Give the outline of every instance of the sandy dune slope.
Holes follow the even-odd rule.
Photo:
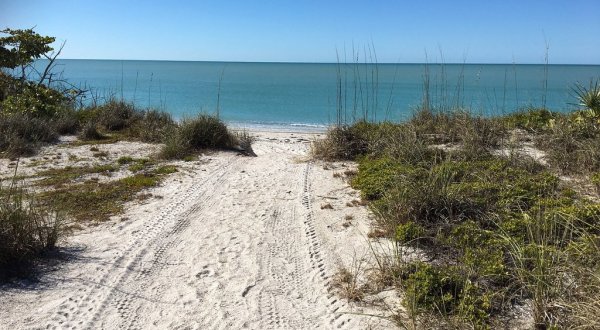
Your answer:
[[[82,329],[363,329],[371,325],[375,319],[358,316],[355,312],[361,312],[334,294],[330,283],[338,265],[350,263],[353,257],[366,252],[367,210],[363,207],[350,207],[346,205],[358,196],[344,181],[333,177],[333,171],[307,160],[310,136],[284,133],[261,134],[254,148],[258,157],[244,157],[231,153],[219,153],[201,157],[200,161],[184,167],[151,193],[156,197],[143,204],[131,204],[124,215],[107,223],[77,232],[66,244],[65,253],[68,257],[56,269],[43,275],[40,282],[15,284],[0,289],[0,328]],[[348,214],[352,215],[352,225],[341,225]],[[321,209],[322,203],[329,203],[334,209]]]

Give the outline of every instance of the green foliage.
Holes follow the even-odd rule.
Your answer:
[[[155,174],[159,175],[163,175],[170,174],[174,173],[178,171],[176,166],[170,165],[165,165],[157,168],[154,172]]]
[[[196,118],[184,120],[179,128],[179,133],[192,149],[197,150],[212,148],[228,148],[233,147],[234,139],[224,123],[218,118],[214,116],[205,114],[199,114]]]
[[[47,205],[52,205],[59,210],[64,212],[72,218],[79,221],[103,221],[114,215],[122,213],[124,203],[133,200],[138,192],[142,191],[143,189],[157,185],[160,178],[152,174],[137,174],[133,176],[114,181],[103,183],[92,181],[88,181],[76,184],[66,185],[55,190],[41,193],[39,198]]]
[[[0,31],[0,32],[9,36],[0,37],[0,67],[13,69],[17,67],[24,66],[39,58],[54,49],[50,45],[55,41],[55,37],[42,36],[30,29],[7,29]]]
[[[326,139],[316,142],[313,146],[313,154],[318,158],[328,160],[353,160],[359,156],[366,155],[369,149],[369,137],[366,135],[376,127],[372,124],[362,121],[360,121],[352,125],[345,125],[333,127],[328,131]]]
[[[113,165],[108,164],[104,165],[100,165],[80,167],[74,167],[68,166],[63,168],[51,169],[39,172],[37,176],[43,178],[37,182],[38,185],[47,186],[53,186],[58,187],[70,184],[75,180],[80,178],[85,175],[98,173],[101,174],[109,174],[119,169]]]
[[[219,118],[205,114],[199,114],[196,118],[184,120],[179,126],[166,136],[165,145],[161,152],[161,157],[169,159],[180,159],[200,150],[207,149],[228,149],[234,147],[238,142],[234,134],[229,131],[227,127]]]
[[[503,119],[510,127],[521,128],[533,132],[541,132],[553,127],[556,119],[559,115],[543,108],[531,108],[506,115]]]
[[[64,111],[67,106],[67,99],[58,91],[44,86],[30,83],[23,83],[21,93],[8,95],[0,104],[0,108],[3,113],[10,115],[19,114],[37,117],[49,118],[59,114]]]
[[[134,159],[132,157],[128,156],[123,156],[118,159],[117,158],[117,163],[121,165],[128,164],[134,161]]]
[[[472,325],[473,329],[490,329],[489,321],[494,303],[494,293],[484,290],[476,283],[466,280],[461,294],[461,298],[457,307],[457,315],[465,322]]]
[[[421,226],[411,221],[403,224],[399,224],[396,228],[395,240],[401,243],[405,244],[413,242],[424,236],[426,230]]]
[[[590,82],[589,87],[586,87],[580,84],[576,84],[573,89],[573,91],[579,101],[579,105],[589,110],[593,111],[596,116],[600,116],[600,80],[596,79],[594,82],[593,78]]]
[[[464,277],[460,275],[456,268],[445,266],[435,266],[424,263],[419,262],[408,265],[411,272],[402,284],[405,289],[405,295],[404,304],[414,312],[418,313],[423,310],[434,310],[444,315],[450,315],[454,313],[458,305],[462,292],[465,281]]]
[[[95,112],[97,123],[107,130],[110,131],[119,131],[132,126],[134,122],[140,120],[142,115],[131,103],[127,103],[123,101],[110,100],[106,103],[101,105],[98,108],[91,110]]]
[[[423,171],[417,168],[406,166],[387,157],[376,159],[364,158],[359,163],[359,170],[358,175],[353,178],[351,184],[353,188],[360,190],[363,197],[368,200],[374,200],[383,197],[384,192],[392,188],[393,185],[400,184],[404,180],[416,178],[423,175]]]

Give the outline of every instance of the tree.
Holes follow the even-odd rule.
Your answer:
[[[11,29],[7,28],[0,32],[9,35],[5,37],[0,37],[0,67],[12,69],[19,67],[21,68],[21,79],[25,79],[25,70],[33,61],[42,57],[50,57],[47,53],[51,52],[55,49],[49,45],[55,41],[55,37],[42,36],[31,29],[21,30],[23,29]]]
[[[38,75],[37,84],[41,85],[46,79],[49,86],[52,81],[52,76],[51,72],[54,66],[54,62],[61,52],[65,44],[64,41],[55,53],[54,48],[50,45],[55,41],[56,37],[43,36],[30,29],[23,30],[6,28],[0,32],[9,36],[4,37],[0,37],[0,69],[5,68],[13,69],[20,68],[21,73],[20,80],[23,81],[27,78],[27,68],[31,68]],[[31,64],[42,56],[49,61],[42,72],[37,71]]]

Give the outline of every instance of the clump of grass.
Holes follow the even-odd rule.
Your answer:
[[[101,140],[105,138],[105,136],[103,135],[98,131],[96,123],[92,121],[88,121],[83,127],[79,135],[80,139],[87,141]]]
[[[144,142],[156,143],[160,143],[164,142],[167,135],[176,125],[170,114],[161,111],[150,109],[143,112],[143,114],[139,121],[132,127],[132,135],[139,137],[140,140]]]
[[[123,156],[118,159],[117,158],[117,163],[120,165],[128,164],[134,161],[134,159],[130,156]]]
[[[34,117],[29,115],[16,113],[18,114],[0,114],[0,142],[0,152],[9,157],[15,157],[34,154],[41,144],[46,143],[51,143],[57,141],[58,135],[50,122],[46,119]]]
[[[8,187],[0,184],[0,280],[15,276],[25,275],[30,267],[36,259],[42,256],[47,252],[55,249],[58,242],[64,235],[64,222],[62,217],[48,208],[42,206],[14,180]]]
[[[364,155],[368,152],[369,142],[368,136],[364,135],[370,131],[362,127],[365,125],[370,125],[365,122],[359,122],[353,125],[345,125],[334,127],[329,130],[325,139],[317,141],[313,144],[312,153],[317,158],[325,160],[353,160],[359,156]]]
[[[251,135],[245,130],[243,130],[243,131],[235,133],[235,140],[234,144],[237,144],[237,146],[241,152],[245,155],[249,156],[253,156],[255,157],[256,155],[253,150],[252,145],[255,141],[255,138]]]
[[[236,146],[238,142],[234,134],[230,132],[225,124],[217,117],[205,114],[199,114],[196,118],[184,120],[167,138],[161,153],[162,157],[169,159],[177,158],[181,159],[195,152],[206,149],[230,149]],[[249,139],[247,142],[252,143]]]
[[[156,174],[162,175],[175,173],[176,172],[178,171],[177,167],[172,165],[165,165],[157,168],[154,172]]]

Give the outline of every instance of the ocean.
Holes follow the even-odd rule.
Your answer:
[[[321,129],[340,120],[348,121],[365,117],[374,120],[406,120],[422,104],[425,89],[433,106],[449,109],[461,108],[474,113],[486,115],[499,115],[530,107],[545,107],[554,111],[568,111],[578,108],[571,89],[575,83],[589,84],[591,80],[600,77],[600,65],[568,65],[422,64],[251,63],[221,62],[106,60],[58,60],[55,69],[70,84],[89,90],[86,102],[101,101],[111,97],[130,101],[141,107],[157,108],[168,112],[178,119],[191,117],[200,112],[215,113],[232,125],[243,127],[261,127],[273,129]],[[36,66],[45,65],[44,60],[38,60]]]

